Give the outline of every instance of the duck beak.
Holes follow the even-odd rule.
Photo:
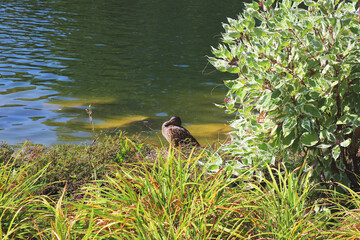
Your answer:
[[[166,128],[167,126],[174,125],[176,121],[174,120],[170,120],[172,119],[169,120],[166,122],[165,123]]]
[[[167,127],[172,124],[171,123],[170,121],[166,121],[164,125],[166,127]]]

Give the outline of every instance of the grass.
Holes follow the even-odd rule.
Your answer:
[[[204,163],[215,154],[221,154],[211,149],[192,149],[182,152],[175,148],[157,148],[120,135],[108,136],[89,146],[66,146],[62,145],[49,147],[29,144],[16,151],[3,143],[0,149],[1,166],[0,171],[0,239],[232,239],[360,239],[360,196],[349,188],[346,194],[330,191],[319,194],[317,186],[313,186],[309,180],[310,172],[301,168],[289,171],[283,167],[276,169],[269,167],[268,172],[262,179],[249,178],[246,173],[235,178],[228,170],[222,169],[210,174],[205,164],[199,165],[199,161]]]
[[[323,229],[326,229],[328,216],[325,214],[317,214],[314,210],[316,204],[311,203],[310,199],[314,189],[309,180],[311,172],[304,173],[302,169],[298,169],[292,172],[285,171],[283,172],[279,169],[269,169],[270,177],[261,179],[265,183],[263,187],[258,185],[254,185],[254,190],[259,197],[259,201],[251,208],[257,206],[256,217],[258,219],[257,226],[254,230],[254,237],[259,237],[269,239],[316,239],[314,238],[328,239],[323,233]],[[316,221],[317,218],[322,219],[321,221]]]
[[[191,153],[188,157],[173,153],[173,148],[165,155],[160,154],[154,163],[142,163],[134,166],[123,168],[116,172],[116,178],[107,178],[106,183],[107,187],[99,189],[97,187],[88,189],[92,198],[90,205],[103,215],[103,221],[108,221],[114,229],[103,230],[108,233],[105,238],[113,237],[115,232],[122,233],[120,239],[125,232],[129,239],[210,239],[212,235],[230,236],[232,233],[225,233],[228,226],[221,221],[227,218],[230,213],[228,206],[234,196],[224,193],[227,186],[227,178],[222,174],[211,176],[206,175],[205,169],[199,169],[196,163],[199,159]],[[114,209],[122,209],[120,213],[114,214]],[[105,204],[107,211],[103,212]]]
[[[8,161],[2,161],[0,164],[0,229],[1,239],[11,239],[15,236],[18,238],[22,238],[31,233],[32,227],[31,217],[34,209],[33,200],[36,194],[43,186],[35,183],[39,180],[44,173],[47,167],[46,166],[38,171],[34,174],[28,174],[28,170],[34,163],[30,165],[24,165],[17,167],[15,163],[18,156],[13,156],[11,155]]]

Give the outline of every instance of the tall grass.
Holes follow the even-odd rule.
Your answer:
[[[351,189],[344,185],[339,184],[346,192],[345,194],[337,192],[329,191],[329,193],[332,197],[328,199],[328,202],[332,204],[333,208],[333,227],[329,230],[331,234],[331,239],[360,239],[360,197],[359,193]]]
[[[20,162],[17,156],[10,161],[2,161],[0,171],[0,239],[50,239],[54,240],[77,239],[232,239],[353,239],[360,238],[360,196],[349,188],[346,194],[329,191],[330,198],[325,200],[332,210],[332,215],[328,206],[320,206],[316,188],[310,182],[311,171],[305,171],[301,168],[290,171],[284,168],[275,169],[269,167],[266,176],[260,179],[251,178],[245,173],[233,179],[229,169],[219,169],[215,174],[210,163],[218,153],[208,150],[194,150],[184,153],[172,147],[168,150],[156,149],[142,153],[138,150],[135,159],[117,162],[111,162],[114,166],[106,178],[90,182],[74,195],[68,195],[65,187],[60,195],[48,196],[40,194],[45,186],[36,185],[44,175],[45,168],[35,174],[27,172],[28,167],[37,162],[15,165]]]
[[[121,168],[115,173],[115,177],[108,178],[102,185],[88,188],[88,193],[91,199],[85,206],[95,214],[97,223],[94,237],[106,239],[112,238],[117,239],[298,239],[327,238],[325,230],[328,224],[329,216],[324,212],[314,211],[316,204],[309,201],[313,188],[309,181],[310,172],[304,173],[301,169],[291,172],[269,169],[270,177],[262,179],[262,185],[242,175],[236,179],[230,180],[231,174],[221,170],[215,174],[209,175],[206,168],[200,168],[197,163],[200,159],[209,158],[204,152],[197,154],[184,155],[171,148],[167,154],[159,154],[154,163],[144,162]]]
[[[92,226],[92,218],[88,213],[86,214],[77,207],[81,202],[68,201],[64,200],[66,189],[65,187],[59,199],[55,200],[47,196],[40,196],[32,203],[38,207],[37,216],[33,218],[34,226],[36,229],[36,234],[32,237],[39,239],[65,240],[76,239],[88,239]]]
[[[154,163],[140,162],[135,165],[123,167],[115,173],[115,177],[106,180],[101,187],[93,187],[87,189],[92,201],[87,202],[88,209],[92,209],[96,215],[98,232],[94,237],[106,239],[110,238],[119,239],[210,239],[214,238],[225,239],[238,233],[232,231],[237,224],[243,221],[237,211],[230,206],[241,199],[234,199],[234,193],[228,189],[230,182],[229,177],[220,172],[214,175],[208,175],[205,169],[198,166],[197,161],[204,157],[201,152],[197,157],[191,152],[189,156],[184,155],[171,148],[167,154],[159,153]]]
[[[33,202],[35,193],[43,187],[36,184],[37,180],[44,174],[47,165],[35,174],[31,175],[27,174],[27,169],[32,166],[18,166],[15,164],[17,156],[10,158],[8,162],[2,159],[0,165],[0,239],[24,239],[33,234],[33,227],[31,219],[34,211],[34,207]]]
[[[317,212],[314,208],[319,207],[315,202],[311,202],[311,197],[315,191],[309,180],[312,171],[304,172],[302,168],[297,169],[289,173],[285,168],[282,172],[281,169],[271,169],[268,167],[269,176],[266,178],[262,178],[263,185],[252,185],[254,189],[254,199],[257,199],[250,208],[254,209],[253,219],[256,223],[253,230],[254,238],[275,239],[327,239],[326,235],[323,231],[327,226],[329,217],[327,212]]]

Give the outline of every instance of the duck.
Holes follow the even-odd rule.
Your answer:
[[[180,117],[176,116],[172,116],[169,121],[165,121],[162,125],[162,134],[166,139],[169,143],[173,143],[175,147],[183,145],[192,145],[200,148],[200,144],[198,142],[191,134],[187,129],[181,126],[182,123]]]

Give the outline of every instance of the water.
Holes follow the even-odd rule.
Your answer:
[[[141,133],[149,134],[151,140],[159,132],[162,123],[172,115],[181,116],[185,125],[197,133],[202,142],[219,137],[214,129],[230,119],[223,110],[215,107],[213,103],[222,103],[226,91],[222,81],[236,77],[215,72],[213,67],[207,64],[206,55],[211,55],[210,46],[217,46],[222,31],[221,22],[226,22],[226,17],[236,18],[243,4],[238,0],[183,0],[165,1],[79,0],[75,1],[65,0],[11,0],[1,2],[0,13],[0,139],[15,144],[28,140],[38,143],[52,144],[65,142],[76,143],[91,140],[93,135],[86,110],[90,104],[96,133],[119,127],[130,134]]]

